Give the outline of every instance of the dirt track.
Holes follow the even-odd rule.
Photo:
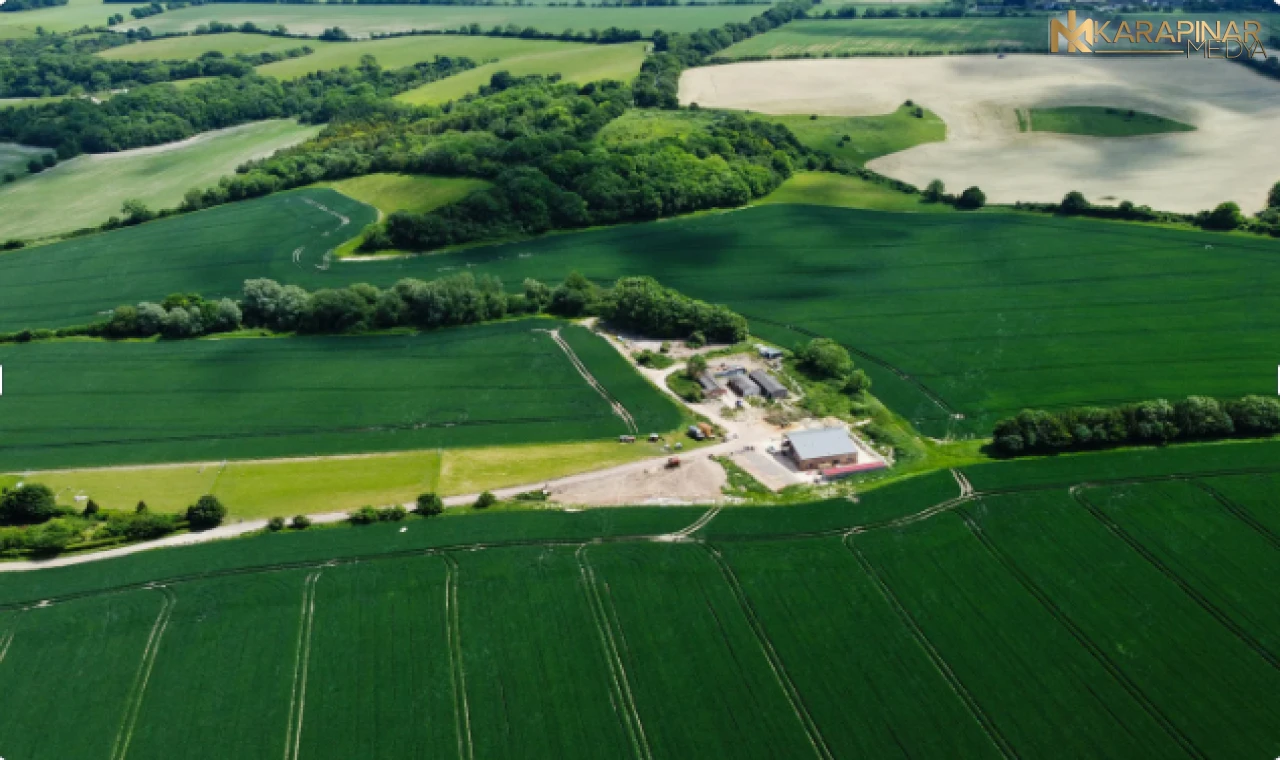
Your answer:
[[[865,115],[887,113],[909,98],[937,112],[948,125],[947,141],[917,147],[870,162],[870,168],[920,186],[940,177],[952,191],[978,184],[992,202],[1057,201],[1069,190],[1078,190],[1094,201],[1127,199],[1163,210],[1193,212],[1233,199],[1250,214],[1264,206],[1267,191],[1280,177],[1280,149],[1275,148],[1275,125],[1280,122],[1280,84],[1232,62],[1178,57],[1140,59],[1073,56],[951,56],[920,58],[752,62],[687,70],[681,79],[681,102],[770,113]],[[1096,138],[1018,132],[1014,108],[1091,105],[1142,110],[1196,125],[1196,132],[1133,138]]]

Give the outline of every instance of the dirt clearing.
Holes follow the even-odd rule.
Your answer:
[[[947,141],[922,145],[871,161],[870,169],[922,186],[939,177],[954,191],[978,184],[991,202],[1058,201],[1067,191],[1078,190],[1094,201],[1125,199],[1166,211],[1195,212],[1232,199],[1251,214],[1264,206],[1267,191],[1280,176],[1280,151],[1274,148],[1274,125],[1280,122],[1280,85],[1236,63],[1180,57],[1118,58],[1064,56],[959,56],[916,58],[754,62],[690,69],[681,77],[680,102],[777,114],[871,115],[891,112],[909,98],[935,112],[947,123]],[[1015,109],[1056,106],[1097,106],[1141,110],[1196,126],[1195,132],[1124,138],[1085,137],[1019,132]]]
[[[722,467],[702,452],[679,455],[680,467],[668,468],[660,460],[642,468],[634,468],[606,477],[600,477],[551,488],[551,501],[564,504],[603,506],[692,503],[709,503],[723,500],[722,488],[727,482],[727,477]]]

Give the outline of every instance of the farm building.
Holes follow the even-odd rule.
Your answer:
[[[797,431],[784,436],[783,450],[789,454],[801,470],[815,470],[858,463],[858,449],[845,428],[832,427],[809,430]]]
[[[763,358],[771,361],[783,358],[784,352],[780,349],[760,344],[757,344],[758,354]]]
[[[719,398],[727,393],[726,389],[718,383],[713,375],[709,371],[705,371],[698,376],[698,382],[702,390],[704,396],[708,398]]]
[[[721,365],[719,369],[714,372],[714,376],[718,379],[726,379],[738,376],[743,376],[747,374],[747,370],[743,367],[738,365]]]
[[[761,396],[761,389],[751,378],[746,375],[736,375],[729,379],[728,384],[731,389],[741,397]]]
[[[789,391],[774,377],[768,373],[761,370],[757,370],[749,373],[749,378],[757,384],[762,390],[764,395],[771,400],[775,400],[784,399],[789,397]]]

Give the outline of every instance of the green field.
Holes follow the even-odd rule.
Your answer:
[[[440,104],[478,91],[480,86],[487,84],[495,72],[506,71],[517,76],[558,74],[567,82],[584,83],[606,79],[629,82],[638,74],[648,43],[642,42],[611,45],[585,45],[564,43],[540,42],[543,47],[525,54],[502,57],[498,61],[427,84],[398,96],[397,100],[416,105]]]
[[[905,55],[909,53],[950,53],[974,50],[1002,50],[1012,52],[1041,52],[1047,50],[1047,21],[1045,17],[1028,18],[864,19],[800,20],[736,44],[718,54],[720,58],[774,57],[864,55]]]
[[[7,365],[6,397],[27,399],[4,417],[0,447],[0,468],[7,471],[115,464],[221,460],[598,439],[631,432],[606,402],[578,374],[563,351],[541,330],[560,326],[551,320],[529,320],[412,335],[321,338],[204,340],[185,342],[58,342],[0,347],[0,365]],[[682,419],[674,404],[652,387],[612,381],[628,367],[624,359],[610,348],[609,353],[585,351],[581,358],[646,430],[672,431]],[[565,326],[575,343],[604,342],[579,327]]]
[[[687,32],[721,26],[729,22],[744,22],[761,13],[761,7],[751,5],[685,6],[656,8],[509,6],[423,6],[419,5],[367,6],[324,4],[307,6],[271,5],[243,7],[221,4],[210,6],[194,6],[122,25],[123,29],[145,26],[158,35],[193,31],[196,27],[214,21],[239,25],[250,21],[264,27],[284,25],[290,33],[317,36],[327,28],[338,26],[354,37],[408,31],[452,30],[477,22],[485,31],[497,26],[515,25],[558,34],[567,29],[584,32],[612,27],[649,34],[656,30]]]
[[[261,34],[226,33],[213,35],[195,35],[156,39],[131,43],[100,51],[97,56],[111,60],[138,61],[157,60],[161,61],[194,60],[211,51],[218,51],[229,57],[239,54],[255,54],[265,52],[281,52],[306,46],[321,52],[330,46],[339,44],[315,40],[302,40],[269,36]]]
[[[1139,484],[1098,479],[1075,492],[1060,484],[1008,494],[981,493],[922,520],[877,521],[916,514],[960,493],[947,472],[911,480],[849,500],[788,507],[725,509],[689,542],[653,541],[702,517],[701,508],[647,508],[456,515],[391,525],[266,535],[30,573],[0,574],[1,726],[7,747],[35,760],[106,755],[123,740],[130,758],[280,756],[296,745],[299,757],[709,757],[1204,758],[1273,757],[1280,752],[1280,715],[1271,698],[1280,688],[1280,594],[1270,579],[1278,543],[1261,521],[1277,519],[1275,443],[1150,450],[1144,470],[1161,481]],[[1060,469],[1053,459],[975,467],[1030,473]],[[1124,472],[1132,452],[1092,455],[1097,472]],[[1269,463],[1248,476],[1218,473],[1230,461]]]
[[[755,202],[756,205],[793,204],[827,206],[884,211],[946,213],[955,211],[954,207],[940,203],[926,203],[917,195],[902,193],[887,186],[868,181],[854,176],[822,172],[798,172],[782,184],[777,190]]]
[[[84,155],[65,162],[52,169],[0,188],[0,206],[6,211],[0,218],[0,239],[18,238],[34,239],[101,224],[119,213],[124,200],[139,199],[155,210],[177,206],[188,189],[210,186],[248,160],[268,156],[281,149],[301,142],[318,133],[319,128],[285,120],[272,120],[203,134],[190,140],[158,147],[108,154]]]
[[[382,214],[386,215],[399,211],[423,213],[457,201],[478,190],[488,187],[489,183],[479,179],[438,177],[422,175],[371,174],[338,181],[323,183],[318,187],[328,187],[360,202],[374,207]]]
[[[244,278],[266,276],[317,288],[363,281],[386,286],[405,276],[432,278],[459,266],[515,284],[530,276],[555,283],[575,269],[600,280],[658,272],[664,284],[705,300],[727,304],[748,316],[757,335],[790,346],[812,334],[826,335],[855,349],[875,382],[875,394],[930,435],[987,434],[994,419],[1030,406],[1050,408],[1192,394],[1235,396],[1273,391],[1277,277],[1260,264],[1280,250],[1265,239],[1116,223],[1003,213],[918,214],[905,226],[900,214],[782,204],[645,225],[633,225],[424,257],[338,265],[326,271],[292,264],[289,253],[304,241],[307,264],[339,241],[337,221],[301,201],[319,197],[345,215],[372,222],[372,210],[320,190],[292,193],[0,258],[0,330],[82,322],[118,304],[194,290],[217,296],[238,292]],[[228,257],[218,267],[208,265],[213,256]]]
[[[903,150],[921,144],[946,140],[946,126],[937,115],[927,110],[919,118],[914,115],[915,108],[903,105],[893,113],[880,116],[846,117],[798,115],[762,115],[766,120],[786,126],[808,147],[860,165],[878,157]]]
[[[54,32],[68,32],[84,26],[105,27],[109,16],[121,12],[128,19],[130,9],[144,4],[115,3],[106,4],[99,0],[70,0],[66,5],[16,12],[0,12],[0,39],[35,36],[37,27]]]
[[[48,150],[9,143],[0,143],[0,178],[8,174],[13,174],[18,177],[26,175],[28,171],[28,163],[33,159],[42,157]]]
[[[1019,115],[1020,124],[1029,123],[1030,131],[1104,137],[1127,137],[1177,132],[1194,131],[1196,127],[1167,118],[1143,112],[1105,107],[1083,106],[1079,107],[1033,108]]]

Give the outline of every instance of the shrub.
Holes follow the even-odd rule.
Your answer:
[[[306,515],[296,515],[291,522],[290,527],[295,530],[305,530],[311,526],[312,522]]]
[[[970,210],[974,210],[983,207],[986,202],[986,196],[977,186],[971,186],[963,191],[963,192],[956,201],[956,207],[961,209]]]
[[[354,511],[349,514],[349,519],[352,524],[359,525],[366,525],[378,522],[380,518],[377,510],[371,506],[364,506],[359,509]]]
[[[403,506],[395,505],[377,511],[378,521],[400,521],[404,520],[408,513]]]
[[[853,372],[854,366],[852,359],[845,348],[831,339],[823,338],[815,338],[805,345],[797,348],[795,353],[800,367],[819,379],[838,379],[846,377]]]
[[[82,514],[86,517],[92,517],[98,514],[100,510],[99,506],[93,499],[89,499],[87,502]]]
[[[1244,224],[1245,220],[1239,206],[1233,202],[1224,202],[1216,207],[1212,212],[1201,212],[1197,219],[1199,225],[1209,230],[1226,231],[1235,230]]]
[[[223,504],[213,495],[205,495],[200,497],[196,504],[189,506],[186,512],[186,517],[193,530],[203,530],[216,527],[222,523],[226,516],[227,510]]]
[[[24,542],[26,547],[38,555],[46,555],[55,554],[64,550],[79,536],[79,532],[70,524],[63,520],[54,520],[27,530]]]
[[[279,516],[274,516],[268,519],[267,528],[273,532],[279,532],[285,528],[286,522],[284,518]]]
[[[435,516],[442,514],[444,507],[443,501],[439,495],[435,493],[425,493],[419,495],[417,499],[415,513],[425,517]]]
[[[497,503],[497,499],[490,491],[486,491],[480,494],[473,506],[476,509],[486,509]]]
[[[52,519],[57,513],[56,501],[51,489],[41,484],[32,483],[19,486],[9,490],[0,497],[0,523],[12,525],[26,525],[42,523]]]

